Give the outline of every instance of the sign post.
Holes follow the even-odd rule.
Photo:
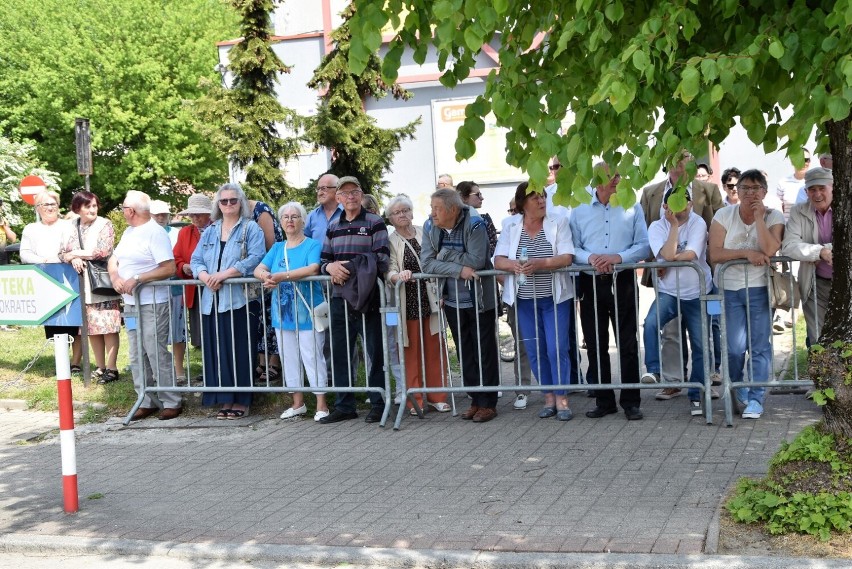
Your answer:
[[[85,176],[85,189],[89,192],[89,176],[93,173],[91,151],[89,118],[75,118],[75,136],[76,154],[78,174]]]

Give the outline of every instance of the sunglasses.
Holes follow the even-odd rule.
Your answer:
[[[556,171],[560,169],[561,168],[561,164],[551,164],[553,165],[549,165],[548,168],[551,171]]]
[[[732,190],[736,191],[737,187],[738,186],[734,183],[726,183],[725,185],[728,190]]]
[[[235,205],[239,202],[239,198],[224,198],[219,200],[220,205]]]

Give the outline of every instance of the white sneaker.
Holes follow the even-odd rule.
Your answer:
[[[699,416],[703,415],[703,410],[701,405],[701,401],[693,400],[689,402],[690,406],[690,412],[692,416]]]
[[[402,403],[402,399],[403,399],[401,395],[396,395],[394,399],[394,403],[395,405],[399,405]]]
[[[660,374],[656,373],[646,372],[640,379],[641,384],[655,384],[660,382]]]
[[[304,404],[298,408],[288,408],[280,415],[280,419],[288,419],[303,415],[307,413],[307,408]]]
[[[742,419],[758,419],[762,416],[763,409],[762,405],[755,400],[751,400],[746,407],[742,414]]]
[[[527,405],[527,395],[523,394],[518,394],[513,404],[513,408],[519,410],[526,409]]]
[[[330,411],[322,411],[320,410],[315,413],[314,417],[314,421],[319,422],[321,419],[330,415]]]
[[[720,391],[715,387],[711,387],[710,391],[711,393],[711,399],[715,400],[720,399],[721,395]]]
[[[503,392],[502,391],[498,391],[498,398],[502,398],[503,394]]]

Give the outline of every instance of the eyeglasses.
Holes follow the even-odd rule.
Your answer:
[[[130,206],[122,205],[121,208],[123,210],[133,210],[134,208]]]
[[[400,216],[409,214],[413,211],[409,208],[404,208],[391,213],[392,216]]]
[[[747,186],[743,185],[739,185],[738,188],[739,192],[746,194],[755,194],[765,189],[763,186],[757,185],[751,185]]]
[[[322,192],[326,191],[335,190],[337,186],[317,186],[317,192]]]
[[[725,186],[727,189],[735,192],[737,191],[737,187],[736,183],[726,183]]]
[[[481,198],[482,196],[481,192],[473,192],[469,195],[479,197]]]
[[[811,162],[811,158],[810,157],[806,157],[804,160],[805,163],[809,163]]]
[[[224,198],[219,200],[220,205],[235,205],[239,202],[239,198]]]
[[[560,169],[561,168],[561,164],[555,163],[553,164],[548,166],[548,169],[551,171],[556,171]]]
[[[55,203],[41,203],[36,207],[40,207],[44,209],[56,209],[59,205]]]
[[[299,214],[294,214],[292,215],[284,215],[280,216],[280,219],[284,221],[294,221],[302,218],[300,217],[303,217]]]
[[[361,190],[353,190],[351,191],[338,191],[337,194],[345,199],[350,199],[354,197],[359,197],[362,192]]]

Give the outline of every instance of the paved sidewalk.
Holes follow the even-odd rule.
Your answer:
[[[406,417],[400,432],[365,424],[362,419],[326,426],[307,421],[252,416],[242,421],[219,421],[205,417],[182,417],[164,423],[151,418],[124,428],[117,417],[107,423],[77,428],[80,513],[69,516],[62,512],[60,456],[56,414],[0,410],[0,540],[56,536],[200,544],[242,544],[246,546],[338,546],[449,551],[459,555],[480,552],[702,554],[721,499],[738,477],[763,474],[778,445],[820,417],[819,409],[800,395],[769,395],[764,416],[758,421],[735,420],[733,428],[725,427],[720,403],[714,413],[714,425],[706,425],[703,417],[690,417],[685,396],[666,402],[653,400],[654,391],[643,391],[644,421],[628,422],[621,413],[593,421],[582,415],[595,401],[579,395],[570,399],[576,418],[566,423],[536,418],[543,396],[533,393],[527,411],[513,411],[511,391],[499,401],[499,416],[489,424],[474,424],[446,414],[429,413],[424,420]]]

